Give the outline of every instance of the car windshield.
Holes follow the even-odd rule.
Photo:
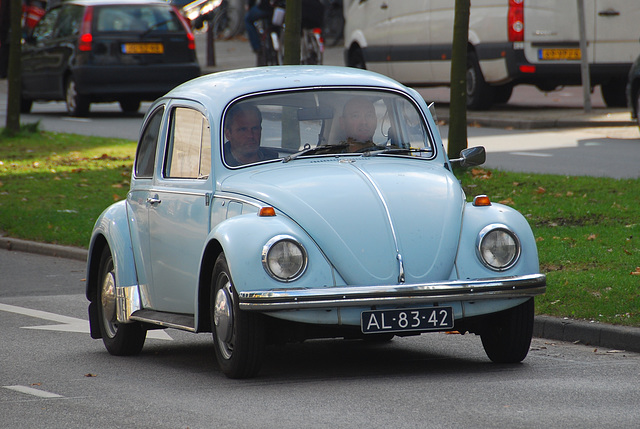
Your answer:
[[[404,156],[430,159],[435,155],[434,146],[420,110],[411,100],[395,92],[364,90],[310,90],[283,92],[246,98],[231,105],[225,112],[223,124],[223,160],[228,167],[236,167],[273,160],[292,161],[296,159],[313,156]]]

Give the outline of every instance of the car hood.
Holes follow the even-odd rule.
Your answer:
[[[399,280],[401,258],[406,283],[448,279],[452,271],[460,234],[464,195],[454,176],[441,167],[427,161],[399,161],[377,158],[328,158],[309,161],[298,161],[258,170],[237,173],[222,182],[220,190],[253,197],[276,208],[299,224],[319,246],[347,283],[353,285],[396,284]]]

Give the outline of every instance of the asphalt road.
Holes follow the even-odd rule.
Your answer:
[[[528,358],[518,365],[498,365],[488,362],[478,336],[435,333],[378,344],[340,340],[321,340],[269,348],[267,360],[258,379],[233,381],[224,377],[214,361],[211,334],[192,334],[174,330],[156,331],[139,356],[127,358],[109,356],[100,340],[92,340],[88,334],[87,303],[83,294],[84,262],[0,250],[0,273],[13,264],[24,270],[20,277],[0,277],[0,409],[3,428],[110,428],[114,427],[159,428],[319,428],[334,427],[367,428],[399,427],[403,428],[540,427],[568,428],[635,427],[640,419],[640,389],[640,354],[534,338]]]

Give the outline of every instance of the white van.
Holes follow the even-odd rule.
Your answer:
[[[467,82],[468,108],[485,109],[496,103],[507,103],[515,84],[532,84],[546,92],[561,86],[581,84],[578,13],[576,0],[473,0],[470,8]],[[379,71],[408,85],[421,86],[449,85],[455,0],[345,0],[345,65]],[[640,0],[584,0],[587,42],[592,86],[600,85],[605,102],[611,107],[626,107],[625,86],[630,67],[640,51]]]

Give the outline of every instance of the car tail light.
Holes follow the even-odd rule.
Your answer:
[[[188,19],[181,14],[176,7],[172,5],[174,12],[178,17],[184,28],[187,34],[188,42],[188,49],[195,50],[195,38],[191,29]]]
[[[517,42],[524,41],[524,0],[509,0],[508,19],[508,37],[510,42]]]
[[[92,43],[91,24],[93,17],[93,6],[88,6],[85,11],[82,22],[79,41],[79,50],[84,52],[91,51],[92,47]]]

